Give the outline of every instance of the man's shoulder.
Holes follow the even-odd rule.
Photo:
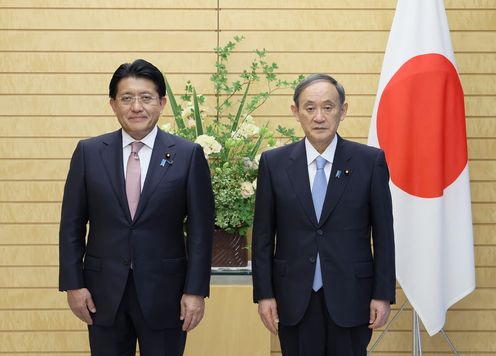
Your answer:
[[[295,148],[299,145],[304,145],[303,141],[298,141],[293,143],[292,143],[282,146],[274,148],[268,150],[263,152],[263,155],[267,157],[268,158],[275,158],[283,156],[287,156],[293,152]]]
[[[162,139],[170,142],[173,143],[179,147],[182,147],[192,149],[197,146],[199,146],[198,144],[189,140],[174,134],[169,133],[159,129],[157,135],[162,138]]]
[[[381,149],[358,142],[342,138],[340,138],[341,144],[342,147],[350,152],[354,154],[361,154],[369,156],[373,156],[375,157],[380,151],[381,153]]]
[[[88,147],[103,143],[110,143],[114,141],[115,140],[120,138],[121,131],[119,130],[102,134],[97,136],[92,137],[80,140],[79,143],[81,145],[88,146]]]

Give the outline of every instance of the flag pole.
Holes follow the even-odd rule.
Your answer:
[[[422,340],[421,336],[420,327],[421,322],[419,317],[415,310],[412,307],[412,356],[422,356]],[[401,306],[399,310],[395,314],[388,322],[383,330],[377,339],[373,344],[367,351],[367,356],[372,356],[372,354],[382,341],[388,332],[392,325],[400,315],[410,303],[406,300]],[[459,356],[460,355],[456,348],[444,329],[443,327],[440,331],[445,339],[454,355]]]
[[[418,315],[414,309],[412,309],[412,320],[413,324],[412,329],[412,355],[415,356],[422,356],[422,341],[420,331],[420,321]]]
[[[452,352],[457,356],[459,356],[460,355],[458,351],[457,350],[449,337],[443,327],[441,330],[441,332],[448,344]]]

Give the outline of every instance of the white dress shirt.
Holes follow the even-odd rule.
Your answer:
[[[317,151],[308,140],[309,139],[305,138],[305,144],[307,160],[310,188],[312,191],[313,183],[317,170],[316,159],[319,155],[326,159],[328,163],[325,164],[324,170],[327,182],[329,182],[329,179],[337,144],[337,135],[335,135],[333,139],[329,145],[322,154]]]
[[[138,154],[140,160],[141,176],[141,191],[143,187],[150,162],[153,148],[158,129],[156,125],[149,134],[139,141],[145,144],[139,151]],[[126,131],[122,129],[123,159],[124,174],[126,175],[127,168],[127,164],[129,157],[131,153],[131,144],[136,140],[129,135]]]

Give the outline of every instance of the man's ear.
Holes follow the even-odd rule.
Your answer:
[[[117,104],[115,99],[111,98],[110,97],[109,103],[115,115],[116,111],[116,106]]]
[[[341,107],[341,114],[340,121],[343,121],[345,118],[347,114],[348,107],[348,103],[346,101]]]
[[[162,107],[166,105],[167,101],[167,99],[164,95],[164,97],[161,97],[160,100],[160,104]]]
[[[165,97],[161,97],[160,100],[161,112],[163,111],[167,102],[167,98],[164,96]]]
[[[293,114],[293,115],[299,123],[300,119],[299,121],[299,111],[298,107],[294,104],[292,105],[291,106],[291,110]]]

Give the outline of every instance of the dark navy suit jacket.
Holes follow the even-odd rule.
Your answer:
[[[320,222],[316,218],[311,195],[305,146],[303,141],[265,152],[261,157],[257,182],[256,209],[253,233],[253,277],[255,302],[265,298],[276,298],[280,323],[287,325],[296,325],[302,318],[310,300],[317,250],[320,254],[325,298],[330,317],[340,326],[347,327],[368,324],[370,299],[395,301],[395,277],[392,208],[389,186],[389,174],[383,151],[343,139],[339,136]]]
[[[96,325],[111,325],[113,321],[124,291],[131,263],[139,302],[145,318],[152,328],[177,327],[180,322],[180,299],[183,293],[205,296],[209,295],[209,288],[214,207],[209,169],[201,146],[158,130],[146,178],[134,220],[130,216],[125,190],[122,150],[122,132],[117,131],[79,142],[72,158],[64,192],[60,229],[60,259],[59,290],[89,288],[98,311],[92,316]],[[184,232],[185,225],[187,230],[187,239]]]

